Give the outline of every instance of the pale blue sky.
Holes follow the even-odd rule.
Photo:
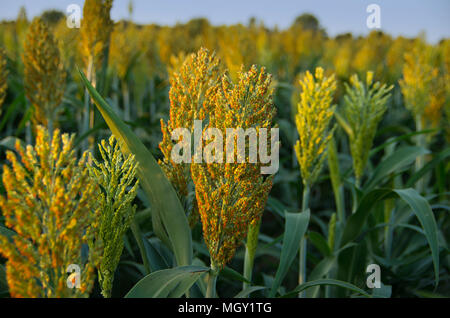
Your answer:
[[[450,0],[303,0],[159,0],[133,0],[134,9],[133,20],[140,23],[173,24],[177,22],[185,22],[194,17],[206,17],[214,24],[248,23],[249,18],[253,16],[264,21],[267,26],[284,28],[290,25],[296,16],[307,11],[317,16],[329,34],[333,36],[340,33],[349,32],[356,34],[365,34],[369,31],[366,26],[366,7],[373,2],[381,6],[381,29],[393,35],[416,36],[420,31],[425,31],[427,38],[430,42],[435,42],[444,37],[450,38]],[[68,5],[72,3],[82,5],[84,0],[0,0],[0,20],[16,18],[20,6],[25,6],[29,17],[37,15],[46,9],[55,8],[65,12]],[[114,0],[112,15],[114,20],[128,17],[128,0]]]

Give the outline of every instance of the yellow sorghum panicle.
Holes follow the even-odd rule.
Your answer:
[[[208,50],[202,48],[195,54],[191,54],[182,65],[179,71],[173,74],[171,80],[171,87],[169,92],[170,102],[170,117],[166,124],[161,118],[161,128],[163,135],[163,139],[159,145],[160,149],[164,155],[164,159],[159,161],[167,176],[177,191],[182,196],[187,196],[188,192],[189,174],[189,164],[182,163],[178,164],[174,163],[171,159],[171,152],[174,144],[171,137],[172,131],[178,128],[186,128],[192,131],[194,124],[194,120],[200,120],[207,121],[213,107],[213,97],[218,86],[220,76],[219,71],[219,62],[214,53],[210,54]]]
[[[79,39],[79,29],[75,28],[67,28],[67,19],[61,19],[55,26],[53,31],[54,36],[59,48],[61,59],[64,65],[66,70],[73,70],[75,65],[81,65],[80,58],[76,49]]]
[[[387,87],[385,84],[381,85],[380,82],[373,83],[373,72],[368,71],[366,75],[366,79],[365,83],[360,80],[356,74],[351,77],[350,81],[351,87],[346,82],[346,94],[344,98],[345,105],[342,113],[351,129],[351,134],[349,134],[351,155],[352,154],[354,170],[356,178],[359,182],[368,159],[369,152],[372,146],[378,124],[381,120],[383,115],[387,109],[387,101],[390,96],[389,92],[394,86]]]
[[[137,38],[139,38],[136,27],[131,23],[121,21],[115,25],[111,34],[111,41],[109,55],[110,64],[115,71],[120,79],[125,79],[133,60],[139,55]]]
[[[317,67],[315,73],[314,77],[308,70],[300,83],[302,90],[300,97],[300,101],[297,105],[297,113],[295,119],[296,125],[299,135],[299,139],[296,144],[295,149],[304,185],[311,186],[315,181],[319,173],[326,155],[327,146],[333,134],[334,129],[330,129],[330,122],[333,116],[335,106],[332,106],[333,95],[336,89],[336,83],[334,75],[325,78],[323,68]]]
[[[250,224],[256,225],[263,211],[267,198],[272,186],[272,176],[264,179],[260,171],[261,164],[257,163],[250,163],[249,158],[248,144],[246,143],[245,163],[191,163],[191,171],[203,229],[203,235],[210,254],[212,268],[222,269],[230,260],[246,235]],[[252,67],[249,72],[238,72],[238,84],[234,84],[224,75],[221,85],[214,98],[214,109],[210,116],[210,121],[204,128],[203,133],[209,128],[218,128],[226,137],[226,128],[239,128],[246,129],[252,127],[257,129],[262,128],[270,129],[275,110],[272,100],[271,77],[264,70],[258,71],[256,67]],[[237,155],[237,147],[234,147],[234,154]],[[223,156],[227,155],[224,149]],[[221,162],[226,162],[224,157]]]
[[[434,78],[431,91],[430,90],[429,102],[428,106],[424,109],[424,120],[426,127],[435,128],[439,126],[442,117],[446,102],[446,88],[445,77],[440,74],[439,73],[438,77]]]
[[[113,23],[110,17],[110,11],[112,6],[113,0],[86,0],[83,9],[83,18],[81,22],[80,34],[81,36],[80,47],[80,51],[85,67],[85,72],[95,77],[95,72],[93,68],[100,68],[104,58],[104,51],[108,46],[111,32],[113,27]]]
[[[98,273],[99,273],[99,281],[104,297],[111,297],[114,273],[118,265],[123,248],[124,236],[132,221],[137,207],[132,204],[137,192],[138,184],[135,180],[137,164],[132,154],[124,158],[118,143],[112,135],[107,143],[104,139],[99,146],[99,148],[103,161],[100,163],[91,157],[93,163],[89,168],[92,181],[97,184],[104,190],[100,195],[99,199],[100,205],[100,214],[98,235],[103,244],[103,253],[101,257]]]
[[[73,136],[62,135],[56,129],[51,140],[45,127],[37,126],[36,145],[23,148],[20,143],[16,143],[17,155],[8,150],[7,157],[12,166],[3,165],[3,182],[7,196],[0,196],[0,205],[5,221],[5,225],[16,233],[10,238],[0,234],[0,254],[7,259],[6,268],[9,290],[12,297],[87,297],[92,289],[95,277],[95,269],[101,248],[100,240],[94,241],[95,232],[98,226],[97,189],[90,180],[86,162],[86,154],[78,162],[73,147]],[[67,269],[70,264],[78,265],[81,269],[80,288],[68,289],[67,282],[68,276]],[[88,256],[82,256],[82,246],[89,246]]]
[[[418,41],[410,52],[405,53],[404,58],[405,62],[403,68],[403,79],[399,81],[404,99],[405,107],[412,112],[416,118],[422,118],[425,112],[426,108],[430,106],[431,97],[434,95],[433,89],[434,83],[438,75],[438,68],[433,65],[433,56],[432,47],[429,46]]]
[[[6,56],[5,52],[1,47],[0,50],[0,107],[1,107],[3,103],[6,96],[7,88],[7,80],[8,74]]]
[[[56,117],[56,111],[62,100],[65,88],[65,74],[61,60],[58,47],[48,27],[40,18],[35,18],[31,24],[28,32],[23,55],[25,88],[27,97],[34,108],[33,119],[34,124],[41,124],[45,126],[52,124]]]

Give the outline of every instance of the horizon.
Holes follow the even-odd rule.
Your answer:
[[[437,43],[442,39],[450,37],[450,1],[442,0],[434,0],[431,5],[419,0],[401,0],[393,2],[386,0],[370,1],[362,0],[358,1],[344,0],[338,2],[330,0],[305,0],[300,3],[293,0],[283,0],[275,2],[266,0],[254,1],[245,1],[231,0],[226,3],[220,2],[211,3],[205,0],[185,1],[181,0],[155,1],[133,0],[133,13],[130,19],[137,24],[143,24],[174,25],[178,23],[185,23],[195,18],[205,18],[213,25],[247,24],[252,17],[261,22],[267,27],[285,29],[293,23],[296,17],[304,13],[310,13],[317,17],[321,25],[330,37],[345,33],[352,33],[355,37],[367,35],[372,30],[367,27],[366,20],[369,15],[366,11],[368,5],[374,3],[379,5],[381,10],[381,26],[378,30],[393,36],[416,37],[424,33],[428,42]],[[77,4],[82,8],[84,1],[80,0],[45,0],[40,1],[22,0],[11,2],[2,1],[2,11],[0,15],[0,20],[15,20],[21,7],[25,8],[29,20],[47,10],[55,9],[66,13],[66,9],[69,4]],[[130,0],[114,0],[111,12],[111,18],[116,21],[130,18],[128,7]]]

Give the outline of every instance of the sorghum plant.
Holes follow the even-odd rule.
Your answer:
[[[351,87],[346,82],[346,94],[344,97],[344,103],[343,115],[350,128],[346,131],[349,137],[351,154],[352,154],[354,171],[356,179],[356,184],[359,185],[364,169],[366,165],[378,124],[381,120],[387,108],[386,103],[390,96],[389,92],[394,86],[387,87],[385,84],[378,82],[373,83],[373,72],[368,71],[366,75],[366,79],[365,83],[360,80],[356,74],[350,78]]]
[[[308,209],[309,193],[310,188],[316,180],[321,169],[323,162],[326,157],[328,144],[332,140],[334,128],[330,129],[330,122],[333,116],[335,107],[331,105],[336,87],[336,82],[333,75],[329,77],[324,77],[324,70],[319,66],[315,71],[315,77],[308,70],[300,83],[302,90],[300,94],[300,101],[297,105],[297,113],[295,117],[296,124],[299,135],[299,139],[294,147],[300,167],[301,174],[304,187],[303,193],[302,210],[304,212]],[[305,237],[303,237],[300,246],[300,253],[299,284],[306,282],[306,252],[307,246]]]
[[[132,205],[138,187],[138,183],[135,179],[137,166],[133,155],[124,158],[120,150],[118,143],[112,135],[107,143],[104,139],[99,145],[99,149],[103,161],[100,163],[91,156],[92,164],[89,168],[92,181],[97,184],[103,190],[100,194],[100,209],[98,237],[103,243],[103,251],[98,269],[99,281],[104,297],[111,297],[111,294],[115,271],[119,262],[123,247],[124,236],[132,221],[137,207]]]
[[[3,165],[3,181],[6,191],[6,196],[0,196],[0,206],[5,219],[5,224],[13,231],[10,236],[0,235],[0,252],[7,260],[6,271],[10,294],[14,297],[89,297],[95,278],[95,270],[101,248],[101,241],[93,239],[98,226],[97,187],[91,182],[86,164],[86,153],[78,161],[73,148],[74,136],[63,135],[56,129],[51,140],[46,128],[37,125],[36,146],[28,145],[25,150],[20,143],[15,143],[18,156],[11,151],[7,151],[7,158],[13,166]],[[80,266],[79,288],[67,288],[68,268],[72,264]],[[89,252],[87,256],[82,252],[87,246]]]
[[[64,94],[66,77],[61,60],[58,47],[47,25],[39,18],[35,18],[31,24],[28,32],[23,55],[25,82],[25,89],[27,97],[33,107],[33,121],[35,125],[42,125],[47,126],[51,135],[54,126],[56,126],[57,113],[57,109],[60,105]]]

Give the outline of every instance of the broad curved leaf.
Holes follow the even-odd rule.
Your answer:
[[[370,179],[366,183],[364,186],[364,192],[367,192],[373,189],[383,178],[392,173],[414,162],[417,157],[426,154],[430,152],[428,150],[421,147],[413,146],[407,146],[399,149],[385,159],[378,165]]]
[[[419,195],[416,190],[410,188],[408,189],[376,189],[366,194],[362,199],[355,213],[350,216],[345,227],[341,243],[342,246],[356,239],[363,229],[363,227],[376,202],[390,198],[400,198],[408,204],[418,219],[422,227],[431,250],[435,273],[435,283],[438,284],[439,280],[439,257],[438,234],[438,229],[437,224],[430,206],[426,199]]]
[[[331,279],[322,279],[318,280],[307,282],[298,286],[297,288],[285,295],[283,295],[283,298],[290,297],[296,295],[300,292],[312,287],[317,286],[327,285],[336,286],[348,289],[367,297],[371,297],[371,295],[367,293],[367,292],[352,284],[342,281]]]
[[[243,290],[234,297],[235,298],[245,298],[253,292],[260,290],[268,289],[266,288],[268,287],[260,286],[252,286]]]
[[[300,245],[300,241],[307,229],[310,217],[310,212],[309,209],[301,213],[295,213],[285,212],[285,231],[283,239],[283,244],[280,258],[280,262],[270,293],[270,297],[274,296],[288,271],[296,255]]]
[[[197,266],[185,266],[183,267],[179,267],[153,272],[142,279],[128,292],[125,298],[163,298],[167,297],[178,298],[185,294],[194,283],[207,272],[208,272],[210,268]]]

